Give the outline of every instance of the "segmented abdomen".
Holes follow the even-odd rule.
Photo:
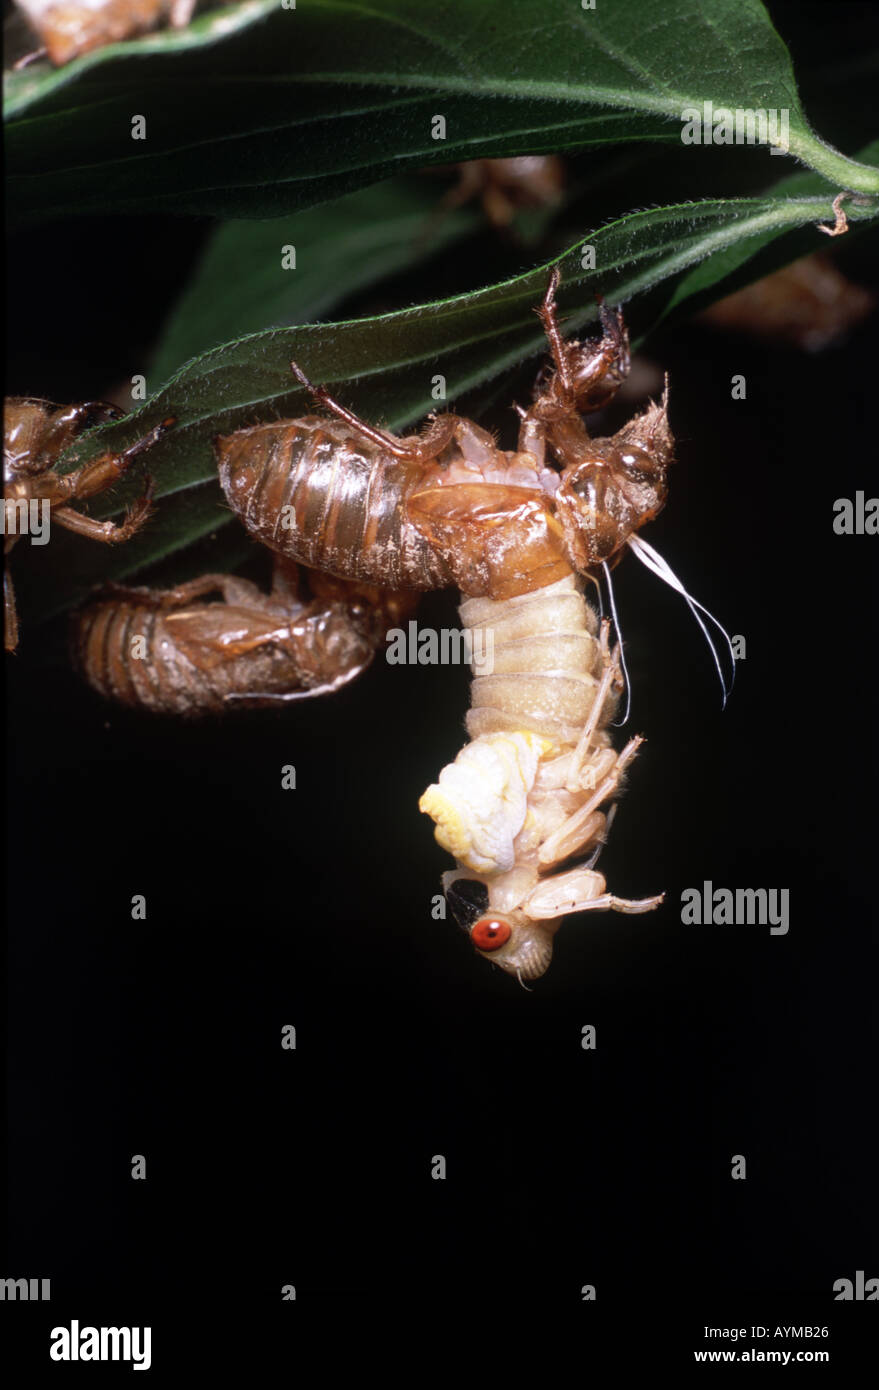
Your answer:
[[[466,725],[471,739],[487,733],[528,731],[542,735],[563,746],[574,746],[591,712],[603,668],[596,615],[585,599],[578,578],[572,574],[554,583],[511,599],[464,598],[459,611],[463,625],[473,633],[473,651],[486,653],[491,642],[491,673],[481,675],[476,667]],[[613,708],[608,706],[598,727],[607,723]]]
[[[72,638],[74,660],[91,686],[104,696],[137,708],[192,717],[229,711],[231,705],[274,706],[278,697],[290,698],[293,692],[326,693],[347,683],[371,662],[378,639],[376,633],[354,621],[348,603],[315,603],[286,619],[267,617],[222,603],[190,605],[184,608],[162,607],[158,602],[110,599],[90,604],[76,615]],[[252,629],[254,645],[235,654],[223,647],[224,630],[233,644],[254,621],[264,630]]]
[[[372,442],[356,436],[344,422],[311,416],[291,421],[263,424],[219,438],[216,443],[220,481],[228,501],[252,536],[280,553],[307,566],[350,579],[391,588],[433,589],[448,586],[452,581],[446,564],[407,517],[406,500],[423,478],[422,466],[396,459]]]

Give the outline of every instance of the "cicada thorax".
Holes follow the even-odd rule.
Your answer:
[[[511,464],[505,475],[514,481],[484,481],[475,476],[445,474],[434,478],[410,497],[408,504],[410,518],[444,562],[454,584],[466,594],[500,601],[540,589],[570,573],[562,526],[555,519],[549,497],[539,487],[523,485],[517,465]]]

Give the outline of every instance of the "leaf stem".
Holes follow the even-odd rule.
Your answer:
[[[789,153],[838,187],[868,194],[879,195],[879,168],[853,160],[809,132],[805,137],[792,131],[789,140]]]

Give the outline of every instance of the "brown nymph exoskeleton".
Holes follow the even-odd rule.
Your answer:
[[[197,717],[237,708],[253,708],[333,693],[357,677],[368,666],[388,627],[409,610],[409,598],[317,574],[309,575],[310,593],[305,595],[297,564],[276,556],[271,592],[267,596],[253,582],[226,574],[208,574],[166,591],[112,586],[74,616],[72,634],[73,660],[97,692],[132,707],[159,713]]]
[[[122,416],[114,406],[94,402],[62,407],[37,398],[6,398],[4,413],[4,502],[3,521],[7,556],[21,535],[30,535],[37,545],[47,542],[52,522],[82,536],[108,544],[123,543],[138,531],[151,512],[152,480],[148,480],[143,496],[132,506],[122,524],[92,519],[71,505],[103,492],[119,480],[138,457],[149,448],[175,423],[173,418],[166,419],[123,452],[105,452],[67,473],[54,472],[54,465],[83,429]],[[14,593],[7,565],[4,576],[5,650],[14,651],[19,637]]]
[[[665,402],[652,406],[610,438],[590,439],[579,412],[597,410],[608,402],[629,369],[628,338],[620,315],[601,307],[603,334],[598,342],[563,341],[554,306],[559,273],[554,272],[539,312],[549,337],[555,366],[539,383],[531,407],[522,409],[518,451],[499,450],[493,436],[469,419],[450,414],[429,419],[421,434],[399,438],[366,423],[337,402],[324,387],[313,387],[295,362],[291,370],[335,419],[313,415],[251,426],[216,440],[219,477],[228,502],[252,535],[277,552],[340,577],[399,588],[431,589],[455,583],[465,594],[503,599],[539,588],[570,572],[598,565],[618,552],[629,536],[661,510],[667,492],[666,472],[673,453]]]
[[[700,314],[697,320],[723,330],[752,335],[786,343],[808,352],[818,352],[844,339],[852,329],[876,310],[877,302],[875,294],[845,277],[830,257],[815,253],[797,260],[725,297]]]
[[[217,440],[219,475],[227,500],[252,534],[282,554],[344,577],[422,589],[456,583],[466,597],[460,611],[465,628],[492,640],[493,663],[477,665],[467,728],[472,740],[421,799],[420,807],[435,819],[437,840],[455,855],[459,868],[445,877],[449,902],[480,952],[523,980],[543,974],[551,956],[553,935],[567,914],[604,909],[638,913],[657,907],[662,895],[634,901],[607,894],[604,878],[592,867],[608,823],[601,807],[614,800],[642,739],[632,738],[619,755],[611,748],[608,727],[620,688],[620,654],[584,597],[581,573],[608,562],[663,505],[673,442],[667,419],[667,396],[608,438],[590,439],[579,413],[606,405],[629,368],[628,339],[621,315],[601,306],[602,337],[585,343],[562,340],[555,309],[556,271],[539,310],[552,352],[552,366],[540,379],[532,404],[520,413],[519,449],[502,451],[490,434],[471,421],[451,414],[431,419],[419,435],[399,438],[360,420],[292,364],[297,377],[335,418],[311,416],[247,428]]]
[[[199,0],[16,0],[19,9],[24,13],[30,26],[39,37],[42,47],[17,62],[18,67],[45,55],[56,66],[61,66],[94,49],[142,35],[166,23],[173,28],[185,27],[191,19]]]
[[[534,155],[465,161],[457,165],[459,180],[443,198],[441,206],[447,211],[479,197],[486,215],[494,227],[501,229],[509,227],[519,209],[550,206],[560,200],[565,181],[564,164],[556,155]]]

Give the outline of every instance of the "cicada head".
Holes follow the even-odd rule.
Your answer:
[[[660,405],[654,404],[610,438],[590,440],[587,455],[565,467],[555,499],[557,514],[563,525],[568,553],[572,563],[581,571],[606,562],[646,523],[658,515],[667,497],[667,470],[673,459],[674,443],[667,417],[668,388]]]
[[[518,909],[497,912],[490,909],[488,888],[480,880],[458,877],[446,883],[445,895],[458,924],[467,931],[473,946],[480,955],[523,982],[538,978],[546,972],[552,958],[554,934],[560,920],[533,921]]]

